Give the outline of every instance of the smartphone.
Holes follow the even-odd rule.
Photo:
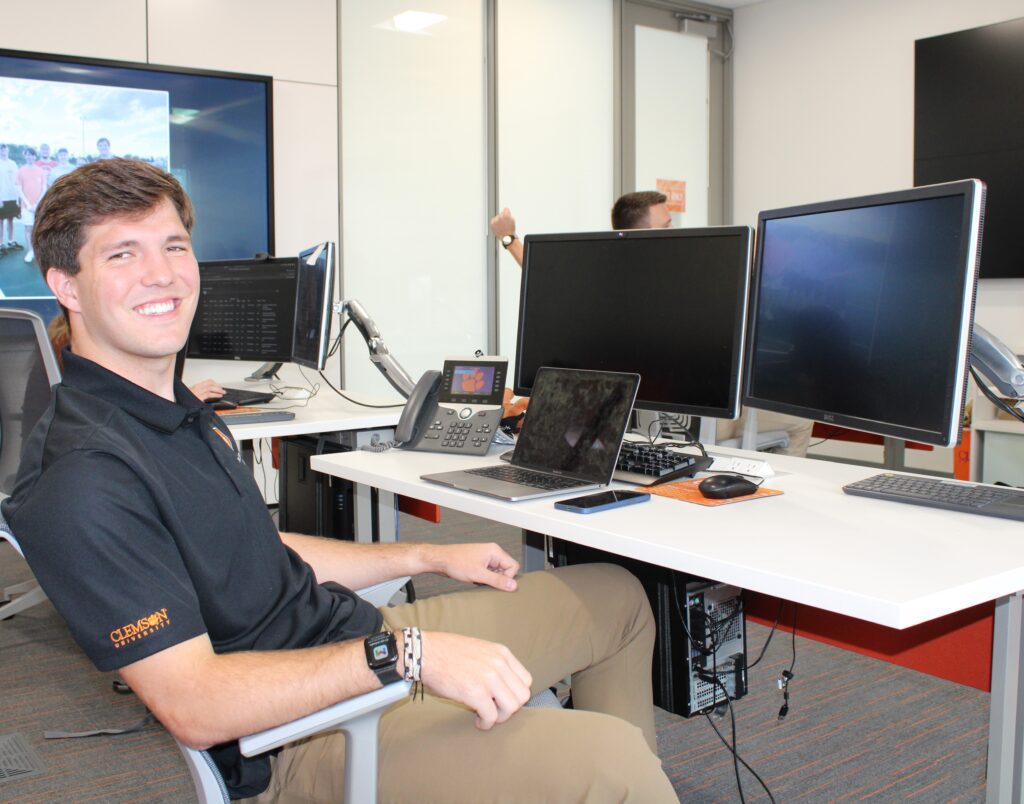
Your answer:
[[[572,512],[585,514],[613,508],[645,502],[650,499],[650,494],[646,492],[627,490],[610,490],[555,502],[555,508]]]

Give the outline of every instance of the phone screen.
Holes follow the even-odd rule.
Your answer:
[[[554,503],[557,508],[580,511],[587,510],[594,510],[632,503],[642,502],[650,496],[648,492],[628,490],[609,490],[561,501]]]

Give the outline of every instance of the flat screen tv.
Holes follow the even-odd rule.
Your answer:
[[[1024,18],[1011,21],[919,40],[915,44],[915,85],[914,184],[919,186],[970,178],[982,179],[987,185],[984,253],[980,265],[980,278],[1024,278],[1024,251],[1020,247],[1018,231],[1024,216]]]
[[[198,260],[244,259],[260,252],[273,253],[272,81],[268,77],[0,50],[0,96],[4,104],[0,127],[0,158],[5,145],[16,174],[34,149],[34,163],[46,173],[46,184],[81,164],[110,156],[129,156],[144,159],[168,170],[180,180],[196,206],[197,218],[193,239]],[[0,304],[35,309],[46,320],[58,310],[33,260],[26,261],[28,250],[22,220],[14,217],[12,225],[0,224]],[[10,192],[11,164],[0,160],[0,194]]]

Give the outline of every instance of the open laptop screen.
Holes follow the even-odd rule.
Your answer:
[[[512,459],[513,465],[564,474],[587,481],[604,484],[610,482],[640,380],[638,374],[543,367],[538,370],[528,410]]]

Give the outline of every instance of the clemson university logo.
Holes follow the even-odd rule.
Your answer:
[[[110,632],[110,638],[116,648],[120,648],[132,642],[144,638],[169,624],[169,618],[166,607],[157,611],[134,622],[126,624]]]

